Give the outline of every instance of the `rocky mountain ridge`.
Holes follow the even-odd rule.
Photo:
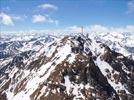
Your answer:
[[[114,40],[114,43],[111,39],[111,44],[107,43],[109,35],[103,37],[95,36],[89,34],[85,35],[80,34],[73,36],[69,35],[60,37],[48,36],[43,37],[33,38],[29,40],[14,42],[10,41],[4,41],[0,43],[1,47],[1,51],[11,52],[10,55],[1,57],[0,62],[1,62],[0,73],[0,100],[97,100],[95,99],[102,100],[132,100],[134,96],[134,67],[133,52],[126,51],[128,52],[126,53],[132,55],[132,57],[125,56],[117,51],[127,50],[122,46],[118,47],[118,46]],[[113,44],[116,44],[115,48],[112,48]],[[121,48],[121,50],[114,50],[116,48]],[[121,43],[120,41],[117,42]]]

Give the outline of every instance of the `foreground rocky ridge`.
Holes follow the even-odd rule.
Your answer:
[[[32,43],[32,45],[36,45],[34,50],[26,50],[20,53],[19,54],[19,50],[16,55],[11,57],[12,59],[8,59],[3,60],[1,65],[0,72],[1,77],[0,80],[0,100],[93,100],[97,99],[102,100],[131,100],[134,96],[134,62],[133,58],[126,57],[123,55],[112,50],[105,44],[100,41],[92,39],[87,36],[81,35],[75,36],[66,36],[58,38],[54,37],[49,37],[47,41],[45,36],[45,38]],[[24,49],[24,47],[18,50]],[[52,40],[48,42],[48,40]],[[28,43],[31,41],[27,42]]]

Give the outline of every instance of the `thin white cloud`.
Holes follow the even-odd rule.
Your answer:
[[[57,20],[55,20],[51,18],[48,16],[47,18],[47,22],[50,23],[55,23],[53,24],[58,25],[59,23],[59,21]]]
[[[109,27],[101,25],[88,25],[90,26],[85,26],[84,28],[84,32],[89,33],[95,32],[96,33],[108,33],[106,32],[120,33],[127,32],[134,33],[134,25],[127,25],[124,27]],[[68,32],[72,32],[79,33],[81,32],[81,26],[73,25],[75,26],[71,26],[64,29],[64,31]]]
[[[33,23],[37,23],[46,22],[46,17],[41,15],[33,15],[32,17],[32,21]]]
[[[84,26],[84,33],[90,33],[88,34],[96,32],[94,33],[108,33],[108,32],[117,34],[120,33],[127,32],[134,33],[134,25],[127,25],[124,27],[109,27],[101,25],[91,25],[87,26]],[[25,31],[24,30],[20,31],[20,33],[45,33],[57,35],[57,34],[60,35],[68,34],[79,33],[81,32],[81,26],[74,25],[72,26],[66,27],[61,29],[57,29],[49,30],[51,29],[43,30],[34,30],[32,29]],[[9,31],[9,32],[8,31],[6,32],[6,31],[2,33],[18,33],[19,33],[18,31],[14,32]]]
[[[26,15],[22,16],[18,16],[13,14],[8,14],[4,12],[0,12],[0,23],[4,25],[12,26],[15,25],[15,21],[22,21],[26,18],[28,17]]]
[[[46,3],[44,4],[38,6],[38,7],[45,10],[58,10],[58,7],[52,4]]]
[[[88,30],[88,32],[96,32],[101,33],[106,32],[104,33],[109,32],[120,33],[127,32],[134,33],[134,25],[127,25],[124,27],[109,27],[101,25],[92,25],[87,28]]]
[[[24,20],[24,17],[18,16],[12,16],[12,19],[15,20],[20,21]]]
[[[23,21],[28,17],[26,15],[22,15],[20,16],[12,14],[11,17],[13,20],[14,21]]]
[[[70,32],[79,33],[81,31],[81,27],[77,26],[78,25],[74,25],[69,27],[68,28],[67,26],[66,31],[69,30]]]
[[[59,24],[59,20],[51,18],[49,15],[50,14],[45,14],[44,16],[44,11],[46,13],[50,13],[52,11],[58,10],[58,7],[55,5],[49,3],[46,3],[42,4],[36,7],[40,8],[36,10],[39,12],[41,13],[38,15],[33,15],[32,18],[32,22],[35,23],[49,23],[57,25]],[[38,10],[39,10],[40,11],[38,11]]]
[[[12,25],[10,26],[14,25],[14,23],[12,17],[10,16],[5,13],[1,12],[0,15],[0,23],[1,23],[5,25]]]
[[[52,23],[56,25],[60,24],[59,23],[59,21],[57,20],[52,19],[49,15],[43,15],[45,16],[38,14],[40,15],[33,15],[32,18],[32,22],[35,23]]]
[[[90,25],[89,28],[90,31],[93,32],[100,32],[98,33],[103,32],[108,32],[110,30],[106,27],[101,25]]]
[[[59,25],[59,20],[56,20],[54,21],[56,25]]]
[[[128,7],[127,13],[130,13],[128,14],[133,13],[134,13],[134,0],[130,0],[127,5]]]
[[[5,7],[1,7],[1,11],[5,12],[9,12],[10,10],[11,9],[7,6]]]

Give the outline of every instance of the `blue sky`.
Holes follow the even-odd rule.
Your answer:
[[[17,31],[24,30],[26,31],[31,30],[56,29],[60,29],[74,25],[79,26],[99,25],[103,25],[109,27],[124,27],[128,25],[134,25],[134,0],[0,0],[0,31]]]

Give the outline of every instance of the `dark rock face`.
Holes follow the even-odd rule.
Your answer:
[[[2,59],[7,58],[11,56],[10,53],[4,51],[0,51],[0,59]]]
[[[125,88],[132,94],[134,94],[134,79],[131,77],[133,77],[134,69],[133,71],[134,67],[134,62],[133,60],[126,57],[121,54],[118,53],[114,51],[108,50],[108,52],[106,52],[102,57],[101,55],[102,59],[102,60],[106,61],[115,71],[119,72],[119,75],[115,75],[115,79],[117,79],[117,82],[120,82],[125,85]],[[131,100],[134,95],[128,96],[125,91],[124,93],[122,89],[122,91],[118,91],[120,95],[123,100],[128,100],[128,98],[132,98],[129,100]]]
[[[0,43],[0,50],[2,50],[6,49],[6,47],[10,44],[8,43],[4,42],[6,43]]]
[[[125,46],[125,47],[129,52],[134,53],[134,47],[129,47]]]
[[[78,46],[74,47],[73,46],[71,50],[73,51],[71,52],[78,53],[82,53],[84,50],[84,38],[83,40],[80,36],[77,38],[78,44]]]
[[[30,50],[28,51],[27,51],[20,53],[12,58],[12,61],[11,61],[5,65],[4,66],[0,66],[0,75],[1,79],[0,80],[0,84],[5,80],[9,79],[10,78],[9,74],[11,70],[12,71],[14,68],[19,68],[17,69],[22,70],[26,69],[26,65],[23,61],[30,58],[30,56],[35,52],[31,50]],[[10,71],[8,71],[9,69]],[[6,72],[7,71],[9,72]]]
[[[108,100],[106,99],[111,98],[112,100],[116,99],[114,100],[119,100],[119,97],[116,92],[110,85],[107,80],[103,75],[98,67],[99,66],[96,66],[91,58],[88,58],[88,56],[83,56],[79,54],[78,53],[76,60],[73,64],[74,65],[68,65],[70,66],[68,69],[67,65],[65,68],[62,66],[64,69],[62,69],[62,73],[60,77],[61,77],[60,79],[61,83],[65,84],[65,79],[64,77],[68,76],[71,83],[74,84],[85,84],[83,85],[89,84],[93,87],[95,88],[88,93],[94,94],[99,96],[92,96],[85,98],[88,99],[92,99],[90,98],[95,99]],[[84,94],[89,89],[81,89],[83,96]],[[81,59],[85,58],[84,62],[78,61]],[[64,95],[68,95],[64,92],[63,91]],[[74,98],[70,99],[70,100],[74,100],[72,99]],[[81,99],[83,100],[82,97]],[[62,65],[64,65],[63,63]]]
[[[0,92],[0,100],[7,100],[6,93],[4,93]]]

